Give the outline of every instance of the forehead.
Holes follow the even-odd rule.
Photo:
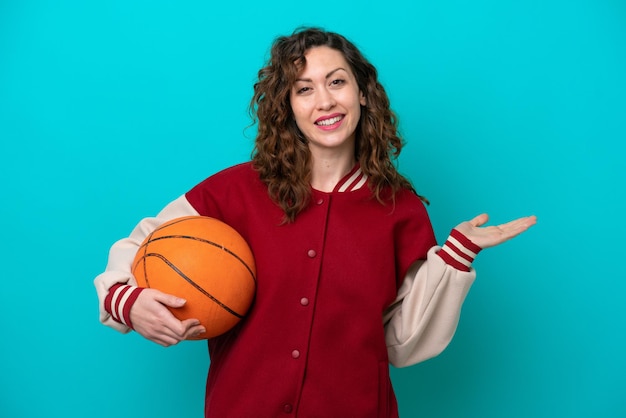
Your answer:
[[[325,76],[329,71],[333,71],[339,68],[343,69],[349,73],[352,74],[350,67],[341,51],[325,46],[317,46],[309,49],[304,55],[305,61],[303,67],[301,62],[298,66],[300,70],[299,73],[300,76],[306,75],[312,77],[316,75],[321,75]]]

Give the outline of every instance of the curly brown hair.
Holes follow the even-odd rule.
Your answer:
[[[268,188],[269,194],[285,212],[285,221],[290,222],[304,209],[308,206],[311,194],[310,152],[306,140],[296,124],[290,104],[290,91],[300,71],[305,66],[305,54],[312,47],[325,46],[340,51],[347,61],[366,100],[366,106],[362,106],[360,119],[356,132],[355,158],[359,161],[362,171],[368,178],[368,184],[377,200],[384,204],[385,200],[392,199],[399,189],[406,188],[415,192],[409,180],[398,173],[394,163],[401,151],[403,142],[398,133],[396,116],[391,109],[388,97],[383,87],[379,82],[376,69],[351,42],[341,35],[318,28],[299,28],[290,36],[281,36],[274,41],[267,64],[259,71],[249,109],[253,122],[258,124],[255,145],[252,155],[253,165]],[[388,189],[392,193],[383,193]]]

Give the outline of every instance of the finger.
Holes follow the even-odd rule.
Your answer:
[[[158,326],[160,327],[147,329],[141,328],[134,329],[140,334],[147,339],[165,347],[177,344],[182,338],[177,337],[173,332],[166,327],[162,326]]]
[[[536,216],[528,216],[530,217],[525,217],[514,220],[505,224],[503,224],[498,227],[503,233],[507,239],[514,237],[520,234],[525,231],[536,223]]]
[[[197,319],[188,319],[181,321],[181,323],[186,331],[187,330],[195,326],[200,325],[200,321]]]
[[[190,319],[180,322],[181,330],[177,329],[174,330],[166,326],[164,326],[158,330],[156,330],[150,335],[150,339],[164,346],[169,346],[174,345],[182,341],[190,338],[194,338],[203,333],[206,332],[206,328],[202,326],[198,320]],[[178,326],[174,327],[178,328]]]
[[[175,318],[174,317],[174,321],[169,321],[166,325],[169,331],[171,331],[167,333],[178,340],[184,340],[188,332],[189,328],[199,325],[199,321],[195,322],[191,326],[182,322]]]
[[[202,334],[206,332],[206,328],[204,326],[200,325],[196,325],[190,328],[189,328],[185,335],[185,339],[190,339],[195,338]]]
[[[185,339],[185,335],[187,330],[183,328],[181,322],[177,320],[178,324],[164,324],[157,329],[152,331],[152,338],[149,338],[155,341],[160,341],[168,345],[173,345]]]
[[[160,345],[164,347],[169,347],[177,344],[181,341],[177,339],[169,337],[162,337],[158,338],[155,338],[151,340],[153,341]]]
[[[489,218],[488,214],[484,213],[477,216],[468,222],[473,226],[478,227],[485,224],[489,219]]]
[[[536,223],[536,216],[525,217],[519,218],[504,224],[500,225],[499,228],[503,230],[517,230],[521,229],[524,230],[528,228]]]
[[[183,306],[186,302],[186,300],[182,298],[172,295],[160,292],[155,295],[155,300],[169,307],[175,308],[179,308]]]
[[[199,320],[195,319],[188,319],[181,322],[184,330],[182,337],[183,339],[187,339],[190,337],[194,337],[201,333],[205,332],[205,328],[201,325]]]
[[[156,336],[165,336],[169,339],[174,339],[178,341],[184,339],[185,333],[190,325],[184,325],[183,322],[176,318],[172,312],[161,304],[156,304],[159,308],[158,310],[153,312],[153,316],[152,323],[153,321],[152,334]],[[196,321],[199,325],[199,321],[192,320],[188,322]]]

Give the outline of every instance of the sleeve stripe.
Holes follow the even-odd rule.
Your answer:
[[[468,238],[456,229],[453,229],[450,234],[450,236],[456,239],[461,243],[463,247],[470,251],[472,253],[477,254],[483,249],[475,244]]]
[[[451,235],[447,240],[446,244],[450,246],[458,256],[463,258],[471,262],[476,258],[477,254],[474,252],[464,247],[463,244],[453,237]]]
[[[118,322],[121,322],[117,318],[113,309],[114,303],[117,298],[117,293],[120,288],[125,285],[119,283],[114,285],[110,288],[105,300],[104,306],[106,311]]]
[[[129,296],[132,292],[128,284],[121,289],[116,292],[116,297],[113,304],[113,315],[117,320],[125,325],[130,326],[126,320],[124,316],[124,308]]]
[[[143,289],[139,287],[122,284],[116,284],[110,288],[109,292],[105,299],[105,309],[111,316],[114,320],[127,326],[132,328],[132,324],[130,318],[130,311],[132,306]]]
[[[118,314],[118,300],[120,299],[120,295],[123,295],[128,288],[128,285],[120,285],[110,290],[111,299],[110,306],[110,313],[115,320],[119,322],[123,323]]]
[[[444,244],[437,254],[449,265],[459,270],[465,271],[469,271],[472,263],[481,249],[473,243],[466,237],[456,230],[453,230]]]
[[[458,269],[463,270],[468,270],[471,262],[459,256],[452,250],[450,248],[447,244],[443,244],[445,245],[440,249],[438,253],[444,260],[448,264]]]

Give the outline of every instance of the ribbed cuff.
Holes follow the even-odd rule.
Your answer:
[[[119,283],[112,286],[109,290],[104,302],[104,308],[111,316],[115,320],[131,328],[133,328],[130,318],[130,311],[134,303],[141,292],[145,289],[143,288]]]
[[[472,263],[479,252],[482,251],[480,247],[476,245],[465,236],[457,230],[453,229],[448,238],[437,254],[449,265],[461,271],[469,271]]]

